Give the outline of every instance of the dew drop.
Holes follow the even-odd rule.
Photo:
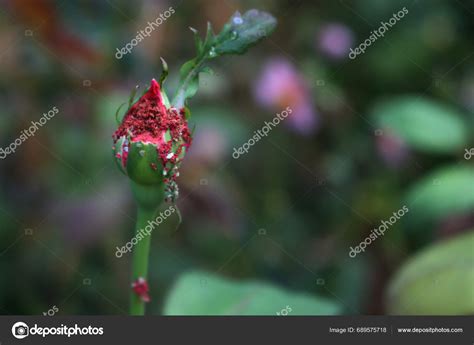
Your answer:
[[[237,11],[234,16],[233,15],[232,21],[235,25],[239,25],[243,24],[243,19],[240,13],[240,12]]]
[[[236,32],[235,30],[231,32],[231,40],[233,40],[237,39],[239,35],[237,31]]]
[[[210,57],[216,57],[217,55],[217,54],[214,47],[211,47],[211,48],[208,54],[209,54]]]
[[[144,155],[145,157],[145,151],[144,150],[140,150],[139,153],[139,155],[143,157]]]

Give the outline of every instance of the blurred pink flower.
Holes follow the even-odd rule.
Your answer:
[[[204,125],[195,133],[193,140],[194,144],[189,153],[189,160],[196,160],[205,163],[214,164],[220,161],[224,156],[228,150],[229,142],[222,132],[220,132],[218,128]]]
[[[302,134],[307,135],[312,134],[315,130],[317,126],[317,114],[311,99],[310,91],[305,81],[302,76],[289,61],[283,58],[273,58],[266,63],[261,73],[258,77],[254,85],[254,95],[258,103],[267,108],[277,112],[284,109],[289,106],[293,111],[285,122],[293,129]]]
[[[317,38],[317,44],[320,51],[327,56],[334,59],[342,59],[348,57],[349,51],[354,42],[354,36],[351,30],[346,26],[342,24],[338,23],[331,23],[325,25],[319,30]]]

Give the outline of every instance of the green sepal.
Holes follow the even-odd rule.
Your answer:
[[[159,82],[160,87],[162,87],[164,82],[166,79],[168,75],[169,71],[168,65],[165,60],[161,57],[160,58],[162,65],[162,73],[160,77]]]
[[[164,104],[166,108],[170,108],[171,107],[169,99],[165,91],[163,90],[165,89],[161,89],[161,93],[163,104]]]
[[[120,125],[122,121],[122,119],[119,119],[119,113],[122,108],[126,103],[122,103],[117,109],[115,116],[117,124]]]
[[[133,103],[135,103],[135,97],[137,92],[139,88],[139,85],[136,85],[134,89],[133,88],[129,97],[128,109],[130,109]]]
[[[161,183],[163,179],[163,167],[155,145],[139,142],[133,142],[129,147],[129,151],[126,168],[128,176],[136,183],[144,185],[149,185]],[[156,166],[156,169],[152,168]]]
[[[191,111],[185,104],[184,109],[185,119],[187,120],[191,118]]]
[[[116,163],[121,172],[127,175],[127,173],[122,163],[123,148],[123,144],[126,139],[125,137],[120,137],[116,142],[114,146],[113,155],[114,153],[114,160]],[[117,154],[121,155],[120,156],[120,158],[117,157]]]

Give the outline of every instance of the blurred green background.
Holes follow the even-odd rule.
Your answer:
[[[115,113],[137,83],[143,89],[161,73],[160,56],[170,65],[169,91],[176,86],[179,66],[195,55],[191,26],[203,34],[209,20],[217,32],[234,12],[256,8],[270,12],[279,20],[275,33],[244,55],[225,57],[212,63],[214,74],[201,76],[199,93],[190,101],[194,131],[194,144],[181,169],[179,206],[184,222],[171,217],[153,235],[150,268],[151,300],[149,314],[286,314],[371,314],[474,314],[474,167],[473,133],[474,117],[474,2],[464,1],[365,1],[210,0],[184,1],[52,1],[2,0],[0,11],[0,147],[7,148],[24,130],[55,106],[60,112],[0,163],[0,314],[42,314],[56,306],[59,314],[126,314],[128,307],[130,255],[117,259],[114,251],[131,239],[136,215],[127,180],[116,168],[111,154],[112,134],[116,127]],[[232,158],[232,152],[289,105],[294,112],[239,159]],[[353,259],[348,252],[405,204],[410,211]],[[176,12],[120,60],[115,58],[116,49],[124,46],[171,5]],[[350,47],[354,49],[404,6],[409,12],[354,60],[348,57]]]

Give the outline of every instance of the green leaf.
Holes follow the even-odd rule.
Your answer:
[[[455,165],[443,168],[430,174],[412,186],[407,195],[406,200],[410,211],[409,215],[419,221],[432,220],[436,221],[450,215],[454,215],[474,210],[474,166]]]
[[[388,134],[394,135],[402,140],[409,146],[424,152],[437,153],[442,153],[462,151],[467,144],[469,134],[467,129],[468,127],[462,115],[455,110],[444,105],[427,99],[413,96],[404,96],[395,98],[376,104],[372,111],[374,117],[378,127]]]
[[[389,286],[387,297],[387,305],[389,313],[407,315],[474,315],[474,297],[473,293],[474,279],[474,232],[471,231],[448,241],[432,245],[408,261],[396,274]]]
[[[180,69],[180,77],[181,79],[185,79],[191,72],[195,67],[196,65],[196,59],[192,59],[183,64]]]
[[[209,21],[207,24],[207,31],[205,40],[203,46],[203,50],[205,51],[210,50],[212,46],[215,42],[215,35],[212,28],[212,25]],[[209,55],[210,58],[214,57],[211,55]]]
[[[199,85],[199,73],[200,71],[197,58],[190,60],[183,64],[180,70],[181,87],[177,93],[172,104],[180,108],[184,106],[184,101],[189,98],[193,97],[196,93],[198,89]]]
[[[198,74],[192,78],[190,78],[190,80],[186,89],[185,94],[185,99],[187,99],[191,98],[197,93],[199,86],[199,74]]]
[[[226,24],[220,34],[216,38],[217,42],[214,48],[217,55],[232,54],[243,54],[250,47],[269,35],[275,29],[277,22],[275,18],[268,13],[254,9],[247,11],[242,17],[238,11],[231,17],[230,21]]]
[[[180,81],[174,97],[172,101],[172,105],[178,108],[183,107],[187,99],[195,95],[199,86],[199,73],[203,72],[204,66],[207,60],[213,59],[221,55],[230,54],[242,54],[251,46],[255,44],[273,31],[276,26],[276,20],[270,14],[256,10],[250,10],[242,16],[237,12],[224,27],[217,37],[213,32],[212,25],[208,22],[206,37],[203,43],[197,35],[197,30],[190,28],[194,34],[196,47],[198,54],[195,58],[185,63],[180,70]]]
[[[307,294],[290,292],[262,282],[239,282],[226,279],[203,272],[190,272],[182,276],[175,285],[165,303],[164,315],[276,315],[288,306],[291,310],[287,315],[336,315],[342,310],[338,304],[324,298],[312,296]]]
[[[199,31],[192,27],[189,27],[189,29],[193,32],[195,41],[196,51],[197,49],[197,55],[200,56],[203,50],[203,43],[199,36],[198,32]]]

